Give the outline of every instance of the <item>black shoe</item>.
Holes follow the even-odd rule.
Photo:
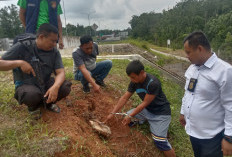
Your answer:
[[[89,93],[90,92],[90,88],[88,84],[84,85],[83,86],[83,92],[85,93]]]
[[[132,121],[127,125],[130,127],[132,127],[140,123],[138,122],[140,121]]]
[[[96,80],[95,82],[97,82],[95,83],[103,87],[106,87],[105,83],[103,82],[105,81],[100,81]]]

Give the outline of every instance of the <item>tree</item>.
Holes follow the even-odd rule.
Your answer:
[[[24,32],[24,29],[19,19],[19,14],[17,7],[14,5],[10,5],[12,6],[3,7],[5,8],[0,9],[0,38],[14,38],[15,36]]]

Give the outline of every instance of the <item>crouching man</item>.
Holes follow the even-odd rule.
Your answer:
[[[93,39],[89,36],[82,36],[80,39],[80,43],[81,43],[80,47],[75,51],[72,54],[74,62],[74,74],[75,80],[80,80],[83,86],[83,92],[88,93],[90,92],[89,82],[92,86],[95,93],[100,91],[100,86],[105,87],[104,79],[108,74],[110,70],[112,67],[112,62],[111,60],[107,60],[96,63],[96,58],[99,53],[98,50],[98,45],[95,43],[93,43]]]
[[[71,82],[65,81],[65,73],[60,53],[55,47],[58,39],[58,30],[54,26],[44,23],[46,24],[42,24],[38,30],[35,40],[31,39],[25,40],[25,42],[18,42],[3,55],[2,58],[4,60],[24,60],[19,62],[25,66],[19,65],[21,66],[16,65],[17,69],[14,65],[12,68],[15,68],[13,71],[15,87],[15,97],[20,104],[24,104],[28,106],[28,110],[30,114],[34,116],[35,120],[41,117],[40,106],[43,105],[49,110],[58,113],[60,112],[60,109],[56,102],[67,96],[70,92],[71,88]],[[55,79],[50,76],[54,71]],[[30,68],[33,67],[33,70]],[[25,69],[28,69],[27,72]]]
[[[165,95],[162,90],[160,81],[156,77],[145,72],[143,64],[140,61],[136,60],[129,63],[126,69],[126,73],[130,78],[131,81],[129,85],[128,90],[119,100],[117,104],[112,111],[113,112],[106,117],[105,123],[112,119],[114,113],[120,112],[122,108],[127,102],[134,92],[136,92],[143,102],[135,108],[127,112],[127,116],[123,119],[122,123],[125,125],[129,124],[130,127],[136,123],[141,124],[146,121],[148,121],[150,126],[150,130],[155,144],[159,150],[163,151],[166,157],[175,157],[175,153],[167,139],[167,135],[168,129],[171,119],[171,114],[170,105]],[[139,120],[137,121],[131,121],[133,117]]]

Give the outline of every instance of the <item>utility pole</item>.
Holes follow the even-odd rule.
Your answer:
[[[96,11],[89,11],[88,13],[84,13],[82,14],[86,14],[88,18],[89,28],[89,34],[91,37],[91,33],[90,20],[90,15],[96,13]]]
[[[66,34],[68,37],[68,33],[66,25],[66,16],[65,11],[64,0],[63,1],[63,7],[64,13],[65,25]]]

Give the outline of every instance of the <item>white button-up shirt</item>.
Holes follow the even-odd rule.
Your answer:
[[[232,136],[232,66],[224,61],[218,58],[215,53],[201,66],[190,65],[185,74],[186,80],[185,90],[185,94],[182,100],[181,114],[185,115],[186,124],[185,128],[188,135],[201,139],[208,139],[213,137],[224,129],[225,129],[224,135]],[[192,78],[197,79],[197,83],[194,92],[190,92],[188,89],[190,80]]]

